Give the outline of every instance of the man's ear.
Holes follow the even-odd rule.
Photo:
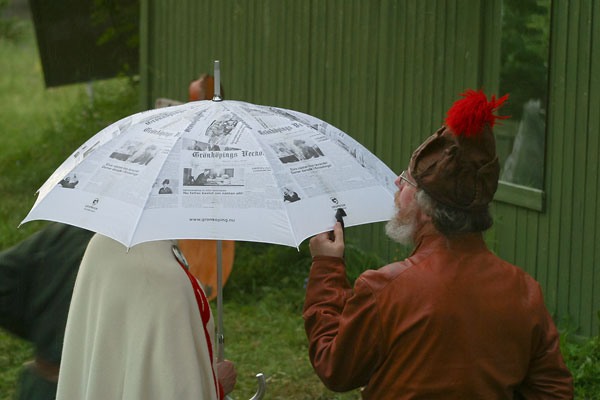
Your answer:
[[[421,209],[417,203],[417,214],[416,219],[419,224],[419,226],[421,226],[427,223],[431,223],[432,221],[431,216],[430,216]]]

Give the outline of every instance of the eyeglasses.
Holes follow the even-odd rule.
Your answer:
[[[412,186],[416,188],[417,187],[416,183],[413,182],[408,178],[407,173],[406,171],[402,171],[402,172],[399,176],[400,179],[406,182]]]

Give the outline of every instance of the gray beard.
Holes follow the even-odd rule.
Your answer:
[[[413,218],[411,221],[401,221],[395,217],[386,223],[385,229],[387,236],[394,241],[400,244],[404,245],[409,246],[414,244],[414,237],[416,226],[416,222]]]

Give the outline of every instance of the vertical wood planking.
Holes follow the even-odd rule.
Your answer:
[[[382,160],[392,167],[393,162],[394,148],[393,117],[394,113],[389,111],[396,108],[396,91],[391,83],[398,80],[394,80],[394,73],[396,70],[396,61],[391,50],[396,46],[396,36],[394,33],[394,27],[393,20],[395,16],[394,11],[397,6],[397,4],[388,0],[382,0],[381,5],[379,31],[378,52],[380,59],[377,66],[377,80],[376,84],[377,102],[376,116],[377,124],[377,132],[378,138],[375,150]]]
[[[571,259],[569,264],[571,272],[571,297],[569,301],[569,314],[573,316],[575,320],[579,320],[583,304],[582,299],[586,294],[582,291],[583,263],[582,259],[584,234],[583,230],[584,220],[585,202],[586,172],[587,125],[588,115],[587,105],[589,101],[589,72],[590,62],[586,44],[590,44],[591,22],[591,3],[587,8],[582,0],[577,25],[579,31],[577,39],[578,47],[582,50],[577,52],[577,80],[576,86],[577,92],[575,118],[575,129],[573,133],[574,144],[573,171],[573,213],[572,218],[574,227],[579,225],[580,229],[573,229],[571,244]]]
[[[253,61],[252,65],[248,67],[253,70],[251,78],[250,92],[247,98],[252,102],[260,104],[259,97],[262,90],[264,81],[262,71],[263,52],[264,46],[261,34],[262,34],[262,25],[261,1],[256,0],[251,3],[253,20],[252,27],[252,47]]]
[[[269,73],[268,66],[270,62],[268,55],[269,48],[267,35],[265,32],[269,31],[268,21],[266,21],[265,14],[267,7],[267,0],[257,0],[254,2],[255,18],[254,24],[255,28],[255,49],[256,53],[254,79],[254,90],[252,94],[253,102],[261,104],[267,104],[267,91],[269,83]]]
[[[445,106],[445,100],[444,89],[448,55],[452,50],[446,47],[444,39],[446,35],[446,29],[448,22],[446,16],[447,2],[436,2],[435,22],[434,23],[435,28],[434,49],[434,59],[432,99],[432,111],[429,120],[431,124],[430,134],[437,130],[441,125],[446,111]]]
[[[540,228],[539,227],[539,214],[537,211],[527,210],[526,218],[527,226],[527,245],[525,255],[524,253],[526,269],[532,276],[537,277],[539,272],[538,270],[539,266],[537,260],[539,237]],[[543,288],[544,284],[542,284]]]
[[[290,85],[289,72],[290,66],[293,61],[291,55],[292,45],[293,41],[289,34],[292,32],[293,27],[291,19],[286,11],[291,5],[293,0],[280,1],[276,8],[277,12],[276,20],[285,27],[285,29],[277,28],[277,33],[274,38],[277,57],[276,66],[276,80],[277,84],[276,91],[277,93],[275,102],[272,104],[280,105],[286,108],[290,108],[288,94],[285,89]]]
[[[325,90],[324,86],[325,80],[325,30],[326,26],[325,7],[325,3],[318,0],[312,0],[311,5],[311,26],[310,30],[311,34],[310,71],[309,113],[321,119],[324,113],[324,96]]]
[[[150,87],[152,80],[149,74],[149,66],[151,65],[150,48],[151,48],[150,43],[152,43],[151,34],[152,30],[148,27],[149,21],[152,19],[150,11],[151,4],[150,0],[141,0],[140,5],[140,59],[139,64],[140,82],[141,80],[138,98],[138,107],[143,110],[148,109],[151,90]]]
[[[246,59],[244,40],[246,20],[246,2],[238,0],[232,0],[232,11],[229,24],[229,30],[231,33],[231,41],[228,46],[231,51],[227,60],[227,65],[223,64],[223,71],[228,70],[234,73],[227,75],[230,78],[226,81],[222,79],[222,85],[227,99],[234,99],[243,100],[245,92],[244,87],[245,76],[244,69],[240,67],[247,62]]]
[[[140,104],[149,109],[157,96],[187,100],[187,85],[202,72],[212,73],[212,59],[223,60],[222,80],[228,98],[297,109],[323,119],[343,129],[373,151],[397,173],[406,167],[411,151],[442,124],[444,115],[462,89],[482,85],[489,93],[495,93],[499,71],[501,0],[432,1],[356,0],[310,1],[272,0],[183,0],[175,4],[145,0],[141,1]],[[591,0],[572,0],[568,2],[554,1],[552,12],[550,76],[545,180],[546,210],[540,213],[505,204],[492,204],[497,226],[486,236],[501,257],[522,266],[541,282],[549,309],[561,319],[570,314],[586,335],[599,328],[595,313],[600,306],[600,273],[597,266],[600,253],[600,204],[599,143],[600,117],[600,54],[600,4]],[[355,229],[362,242],[391,258],[403,252],[385,238],[381,223]]]
[[[365,132],[364,138],[361,143],[370,150],[374,152],[378,138],[382,133],[377,120],[377,83],[379,79],[378,72],[379,55],[378,48],[378,43],[380,39],[379,25],[381,16],[380,1],[374,1],[372,2],[367,2],[363,9],[363,15],[364,21],[361,25],[361,29],[364,33],[364,40],[363,44],[364,54],[363,66],[364,76],[374,79],[372,82],[365,80],[361,82],[364,94],[360,99],[361,107],[363,111],[358,121],[360,131]],[[382,252],[387,250],[389,242],[381,228],[381,224],[377,224],[372,227],[371,241],[372,247]],[[374,131],[376,134],[367,134]]]
[[[490,204],[490,212],[494,221],[494,223],[490,229],[484,233],[484,239],[488,247],[494,254],[498,254],[497,243],[497,213],[498,205],[495,201]]]
[[[590,17],[590,35],[586,43],[589,44],[589,73],[588,88],[589,94],[587,108],[588,116],[586,130],[587,134],[586,159],[586,183],[584,193],[585,205],[582,242],[583,246],[582,291],[583,295],[580,320],[587,322],[582,331],[598,335],[599,329],[598,319],[594,315],[600,308],[600,295],[596,292],[600,291],[600,271],[597,260],[600,255],[600,233],[598,219],[600,215],[600,204],[599,197],[600,185],[598,167],[600,160],[600,146],[598,133],[600,129],[600,78],[597,72],[600,68],[600,5],[596,2],[591,2],[587,12]]]
[[[424,57],[425,28],[424,20],[425,2],[421,1],[417,1],[415,7],[414,36],[411,38],[414,44],[412,61],[413,63],[413,75],[414,83],[411,93],[411,110],[412,132],[411,137],[413,138],[411,147],[409,153],[413,151],[422,142],[419,137],[427,137],[432,133],[423,130],[423,115],[422,110],[424,83],[424,70],[426,67]]]
[[[562,211],[560,221],[561,242],[571,240],[573,232],[573,191],[575,144],[573,135],[565,135],[562,152],[562,159],[566,161],[563,165],[561,180],[562,185],[561,202]],[[576,86],[576,81],[578,40],[579,5],[578,0],[568,3],[568,12],[569,18],[567,30],[567,42],[566,57],[567,61],[566,70],[566,81],[567,99],[577,99]],[[560,316],[571,316],[570,301],[578,294],[570,292],[573,284],[570,265],[571,257],[571,251],[570,247],[562,247],[559,256],[559,298],[568,300],[557,303]],[[575,101],[565,101],[565,132],[574,132],[576,127],[575,115],[576,111]]]
[[[501,61],[501,52],[502,16],[502,0],[485,1],[482,5],[482,46],[481,79],[482,87],[486,88],[486,91],[491,94],[504,95],[498,92]]]
[[[468,50],[468,46],[465,27],[461,26],[460,21],[467,21],[468,9],[473,6],[472,2],[466,2],[456,1],[456,19],[454,22],[456,26],[455,31],[455,45],[453,57],[453,62],[454,78],[452,81],[452,91],[455,95],[451,97],[454,102],[456,99],[456,94],[461,92],[465,87],[465,81],[467,78],[467,70],[464,66],[465,60],[465,55]]]
[[[482,46],[484,46],[481,56],[481,67],[480,74],[481,86],[490,94],[497,94],[499,85],[501,50],[501,16],[502,0],[485,1],[482,5]],[[498,210],[499,206],[494,202],[490,206],[490,211],[495,222],[495,224],[485,235],[486,242],[493,252],[498,253],[498,219],[501,218],[501,214]]]
[[[456,20],[457,7],[456,0],[449,0],[445,2],[446,10],[446,22],[445,26],[446,30],[444,47],[446,50],[445,65],[443,79],[444,87],[442,100],[442,107],[446,111],[454,99],[456,91],[455,88],[455,53],[457,50],[454,45],[456,38],[457,25]],[[444,118],[440,117],[440,125]]]
[[[573,209],[572,222],[574,226],[580,228],[574,228],[571,241],[571,259],[569,264],[571,275],[571,289],[572,297],[569,301],[570,307],[570,313],[576,321],[580,321],[583,310],[589,303],[583,300],[589,296],[583,290],[583,241],[586,234],[583,230],[586,207],[584,192],[586,187],[587,174],[586,161],[588,108],[589,98],[590,55],[587,47],[591,41],[591,2],[580,0],[581,6],[577,23],[578,30],[577,37],[578,46],[581,50],[577,52],[576,88],[577,92],[575,118],[575,128],[573,136],[575,153],[573,159],[574,167],[573,190]]]
[[[293,87],[294,97],[293,102],[294,108],[308,113],[308,96],[310,73],[310,2],[304,1],[302,2],[296,2],[300,15],[296,31],[295,45],[297,46],[298,52],[293,66],[294,70],[294,83]]]
[[[404,22],[407,26],[405,39],[407,42],[405,49],[405,59],[407,64],[406,73],[406,80],[404,102],[404,111],[403,115],[405,122],[406,132],[408,132],[408,141],[405,147],[409,153],[419,144],[421,137],[426,137],[425,132],[419,132],[415,118],[418,111],[415,102],[415,93],[418,89],[417,84],[417,66],[415,61],[417,50],[417,26],[419,23],[417,16],[417,0],[409,0],[407,11]]]
[[[257,18],[255,6],[253,1],[248,0],[247,5],[247,12],[246,19],[248,20],[246,28],[244,46],[246,47],[247,57],[247,64],[240,66],[243,69],[245,78],[245,93],[244,100],[254,103],[256,94],[256,82],[257,78],[255,70],[258,57],[256,48],[258,47],[256,37],[255,22]]]
[[[562,207],[561,174],[563,166],[563,160],[561,150],[564,146],[565,135],[561,133],[565,131],[565,100],[566,93],[565,89],[567,34],[567,18],[561,17],[569,15],[564,2],[553,2],[552,17],[553,21],[551,35],[551,51],[549,113],[548,124],[547,147],[548,159],[546,165],[546,177],[547,205],[549,212],[549,242],[551,243],[548,260],[548,283],[545,291],[546,303],[552,313],[556,314],[558,310],[559,282],[559,258],[561,238],[560,231],[561,211]],[[554,132],[562,132],[556,136]]]
[[[516,263],[516,236],[517,214],[517,210],[514,206],[506,204],[498,203],[496,207],[498,211],[496,217],[495,227],[498,240],[497,245],[498,254],[505,260],[514,264]]]
[[[461,90],[467,88],[476,88],[481,85],[482,80],[481,71],[481,59],[480,52],[484,44],[480,33],[482,24],[481,19],[484,14],[482,4],[482,0],[477,1],[467,2],[460,3],[466,8],[466,20],[462,20],[460,32],[464,33],[463,39],[467,45],[465,51],[464,60],[461,67],[465,74]]]
[[[349,1],[346,6],[341,17],[342,46],[341,67],[341,84],[338,103],[341,104],[346,103],[347,107],[341,107],[340,124],[339,128],[356,138],[355,133],[355,128],[351,123],[351,117],[352,111],[350,107],[351,104],[356,104],[358,99],[351,98],[351,88],[355,85],[360,85],[356,80],[355,73],[360,67],[360,64],[353,64],[349,62],[357,46],[360,39],[356,35],[356,26],[352,23],[356,17],[356,10],[358,6],[356,1]]]
[[[368,108],[365,103],[366,93],[369,84],[373,85],[372,87],[377,84],[377,76],[369,73],[367,69],[367,64],[376,60],[367,60],[368,46],[377,46],[377,43],[369,43],[368,24],[369,24],[368,13],[359,1],[351,1],[352,12],[351,23],[352,29],[351,34],[352,38],[351,42],[356,46],[348,52],[348,55],[346,67],[352,70],[351,76],[353,77],[351,92],[352,96],[350,103],[351,114],[347,122],[349,125],[346,131],[349,134],[361,143],[365,144],[368,137],[378,135],[376,126],[366,127]],[[376,251],[381,251],[381,244],[378,243],[379,233],[374,226],[364,226],[357,229],[358,234],[357,237],[360,237],[360,243],[364,243]]]
[[[406,96],[409,71],[408,64],[410,59],[407,56],[407,49],[408,45],[407,34],[408,27],[406,21],[408,13],[408,6],[407,2],[394,2],[396,10],[395,17],[398,23],[391,25],[395,28],[392,33],[396,38],[396,48],[390,53],[390,58],[394,57],[395,70],[390,78],[394,83],[388,82],[388,87],[394,87],[393,100],[393,108],[384,110],[391,113],[394,130],[393,135],[393,139],[395,155],[398,160],[394,165],[396,173],[400,174],[402,170],[406,169],[410,150],[410,139],[413,132],[410,131],[407,124],[407,107],[408,97]]]
[[[526,254],[528,249],[531,244],[529,241],[528,231],[527,210],[523,208],[515,208],[516,214],[514,230],[515,230],[515,249],[514,264],[518,265],[531,274],[531,269],[528,269],[529,265],[526,265]]]
[[[166,57],[164,57],[164,63],[161,69],[161,73],[164,82],[171,81],[169,85],[162,87],[166,92],[168,97],[173,98],[182,98],[176,94],[179,89],[177,82],[177,74],[175,67],[177,59],[174,55],[174,50],[178,44],[176,34],[176,28],[173,23],[173,19],[172,14],[177,11],[165,5],[163,5],[164,20],[163,20],[166,26],[166,38],[165,45]]]
[[[421,121],[421,130],[427,135],[431,135],[436,128],[433,128],[433,121],[434,117],[433,106],[433,99],[434,95],[439,89],[434,86],[436,82],[435,71],[435,52],[436,44],[439,40],[437,28],[435,24],[436,6],[437,2],[432,1],[424,2],[424,31],[423,60],[424,66],[423,70],[422,99],[420,114],[422,116]]]

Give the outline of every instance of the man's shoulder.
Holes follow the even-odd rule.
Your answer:
[[[406,272],[414,269],[415,263],[409,258],[402,261],[396,262],[383,266],[376,270],[368,270],[361,274],[359,278],[359,281],[368,285],[374,292],[378,292],[382,290],[392,282],[398,279],[404,275],[408,276]]]

